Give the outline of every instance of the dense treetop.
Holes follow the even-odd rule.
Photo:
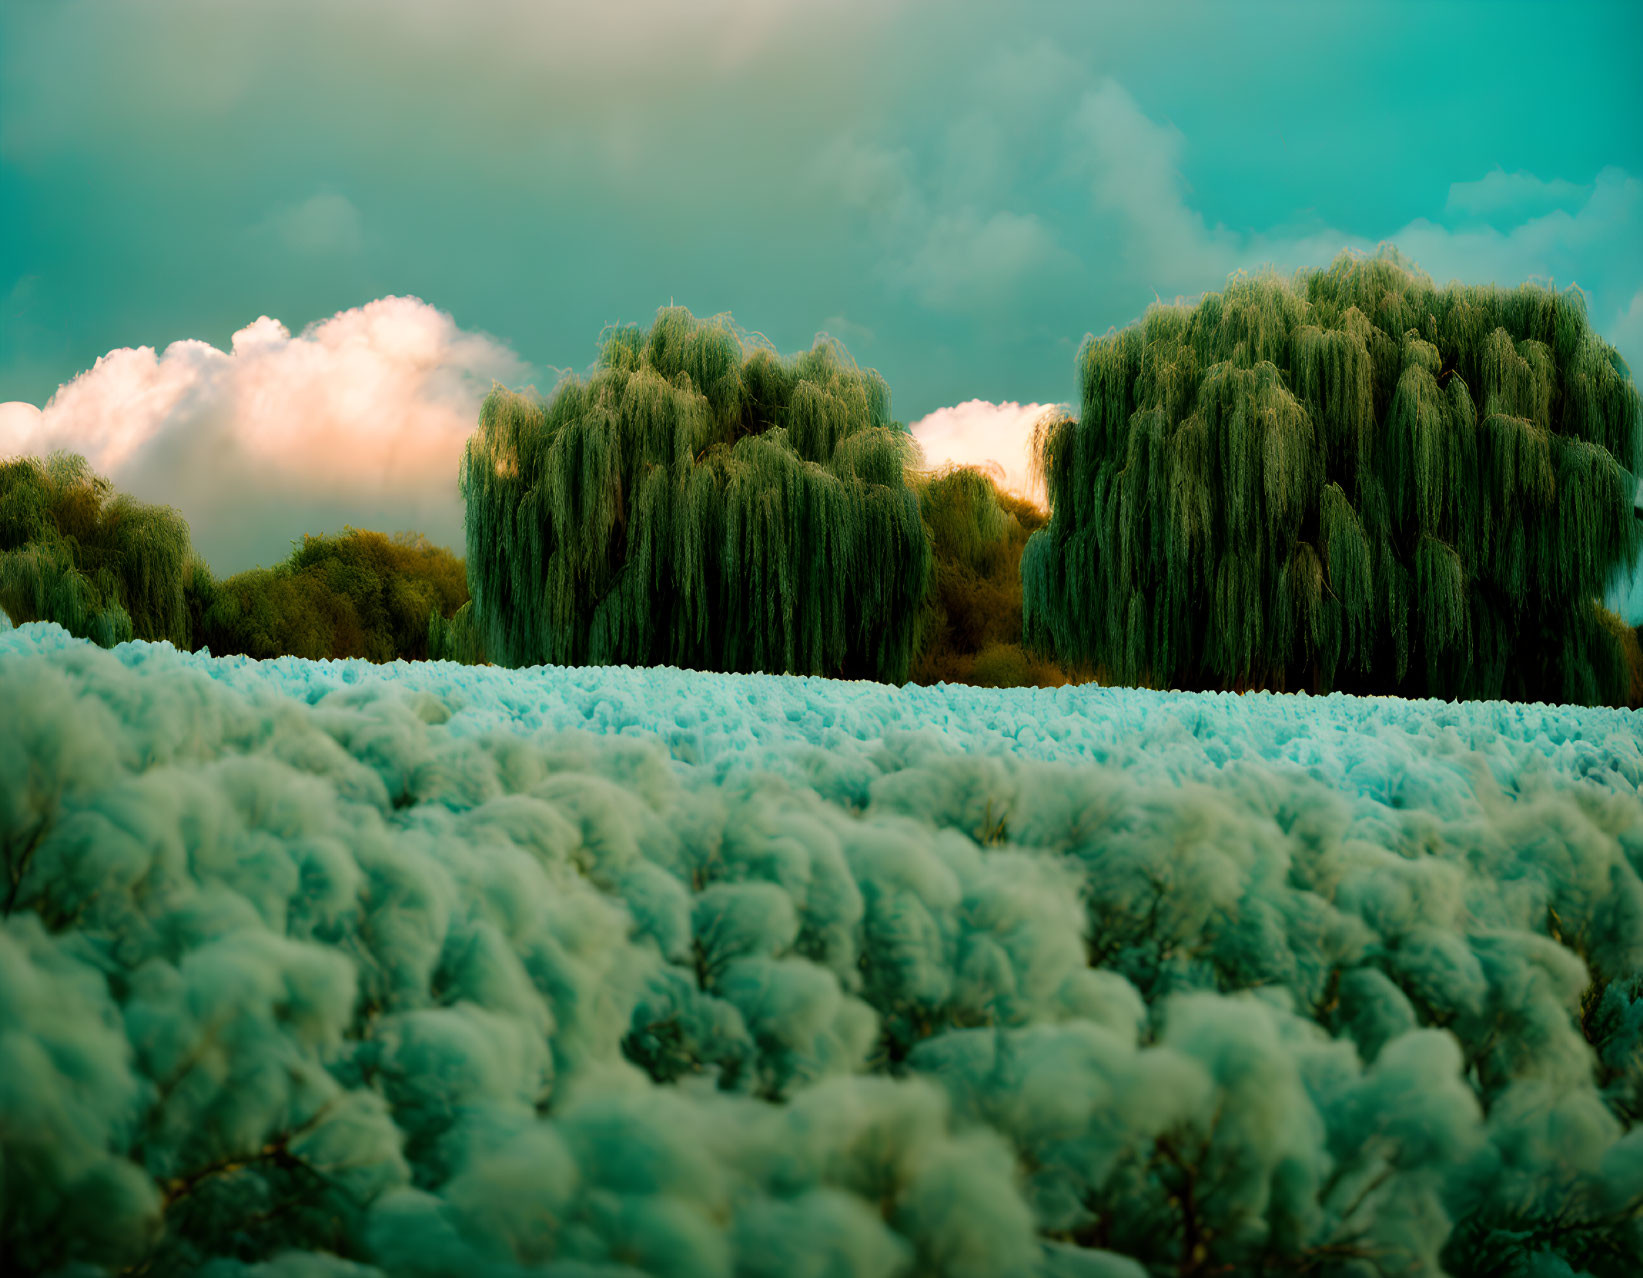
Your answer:
[[[285,563],[238,574],[214,585],[199,628],[201,641],[217,655],[240,653],[259,658],[293,655],[310,659],[363,657],[376,662],[427,658],[430,617],[448,618],[468,600],[463,562],[447,549],[433,545],[417,533],[389,535],[350,527],[338,536],[304,536]]]
[[[134,638],[191,646],[187,589],[202,568],[192,553],[188,527],[176,510],[138,502],[92,472],[84,457],[57,452],[44,460],[26,456],[0,461],[0,605],[17,624],[35,620],[53,620],[77,636],[108,646]]]
[[[501,664],[652,664],[903,679],[911,660],[931,557],[916,495],[906,476],[912,439],[890,416],[890,392],[877,373],[858,369],[839,343],[825,340],[787,360],[722,317],[703,321],[676,307],[662,312],[646,334],[633,325],[606,331],[596,369],[587,380],[568,378],[545,400],[498,389],[487,399],[463,460],[469,582],[486,649]]]
[[[1624,625],[1596,604],[1615,569],[1637,553],[1633,492],[1643,438],[1639,398],[1624,362],[1590,327],[1580,294],[1543,287],[1437,287],[1390,251],[1371,257],[1343,255],[1327,271],[1235,278],[1194,306],[1156,306],[1131,327],[1085,343],[1080,355],[1082,417],[1055,425],[1040,442],[1053,519],[1026,549],[1023,567],[1028,638],[1065,660],[1087,660],[1117,680],[1183,687],[1298,686],[1450,696],[1621,700],[1627,684]]]

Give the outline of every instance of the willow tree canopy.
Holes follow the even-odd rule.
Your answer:
[[[144,504],[114,490],[109,480],[93,473],[84,457],[58,452],[43,460],[27,456],[0,462],[0,604],[16,623],[39,620],[56,622],[75,635],[108,647],[132,639],[170,642],[183,650],[191,647],[188,592],[195,577],[205,571],[192,552],[188,526],[174,509]]]
[[[1616,568],[1634,559],[1640,538],[1631,507],[1643,436],[1639,396],[1623,360],[1590,328],[1581,295],[1540,286],[1438,288],[1389,250],[1370,257],[1344,253],[1327,271],[1234,278],[1194,306],[1158,305],[1130,327],[1086,342],[1080,353],[1082,417],[1055,424],[1039,438],[1052,518],[1023,556],[1026,638],[1064,661],[1088,661],[1120,681],[1187,687],[1305,687],[1466,697],[1617,701],[1625,697],[1624,625],[1597,602]]]
[[[786,360],[721,317],[702,321],[674,307],[660,312],[648,334],[631,325],[606,331],[596,368],[588,379],[567,378],[545,401],[498,388],[487,399],[462,464],[469,585],[484,651],[498,664],[663,664],[705,669],[832,674],[902,681],[909,665],[931,560],[917,497],[904,476],[913,441],[890,416],[890,392],[878,373],[858,369],[840,345],[827,339]]]

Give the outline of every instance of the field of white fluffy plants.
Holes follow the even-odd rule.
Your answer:
[[[86,1275],[828,1278],[1198,1275],[1622,1274],[1643,1250],[1643,718],[1634,712],[1514,704],[1157,693],[1089,687],[999,691],[639,670],[223,660],[138,642],[105,651],[44,623],[0,632],[0,1250],[11,1273]]]

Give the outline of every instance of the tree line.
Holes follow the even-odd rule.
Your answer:
[[[337,535],[304,535],[284,562],[217,579],[192,547],[187,523],[175,509],[137,502],[91,470],[83,457],[56,453],[45,459],[23,457],[0,463],[0,605],[15,623],[46,619],[106,647],[132,639],[169,642],[180,649],[266,658],[421,660],[428,656],[429,616],[450,617],[468,598],[463,562],[450,551],[413,532],[393,535],[350,528]]]
[[[1163,305],[1080,349],[1080,412],[1047,421],[1034,444],[1048,490],[1048,514],[973,468],[926,469],[879,373],[861,369],[833,338],[789,359],[729,320],[665,308],[652,325],[608,328],[590,374],[565,378],[547,397],[495,388],[462,455],[466,560],[414,536],[359,531],[302,539],[285,563],[216,581],[192,549],[180,515],[118,495],[79,458],[19,459],[0,466],[0,601],[16,621],[47,617],[105,645],[136,637],[226,653],[535,664],[623,664],[1043,687],[1080,679],[1190,689],[1275,689],[1622,704],[1643,703],[1639,635],[1600,603],[1603,589],[1643,546],[1633,495],[1643,456],[1643,407],[1625,362],[1591,327],[1578,292],[1434,284],[1390,250],[1287,277],[1238,275],[1194,305]]]

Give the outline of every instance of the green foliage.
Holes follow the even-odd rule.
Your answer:
[[[467,665],[486,664],[483,645],[473,610],[472,600],[465,601],[447,620],[437,609],[430,613],[428,622],[427,659],[435,661],[449,661]]]
[[[916,496],[903,477],[912,439],[890,416],[889,389],[875,372],[859,370],[838,343],[824,342],[788,361],[734,329],[727,317],[701,321],[677,307],[660,312],[648,334],[630,326],[606,332],[597,369],[587,381],[568,379],[544,402],[498,388],[488,397],[462,463],[469,582],[485,650],[499,664],[662,664],[701,669],[814,673],[902,680],[910,663],[931,560]]]
[[[1308,688],[1443,696],[1625,702],[1629,679],[1618,624],[1593,608],[1617,568],[1635,560],[1641,539],[1632,511],[1633,476],[1643,461],[1643,404],[1621,358],[1590,328],[1580,295],[1546,288],[1436,287],[1391,251],[1368,257],[1346,253],[1327,270],[1283,278],[1237,276],[1193,307],[1155,306],[1138,324],[1086,343],[1080,354],[1082,417],[1054,424],[1040,441],[1052,518],[1022,556],[1027,638],[1033,649],[1089,664],[1120,682],[1191,688]]]
[[[1643,708],[1643,626],[1630,631],[1629,637],[1622,635],[1621,639],[1629,672],[1629,692],[1627,704],[1630,709]]]
[[[201,643],[217,655],[236,653],[263,659],[289,655],[312,659],[362,658],[377,662],[425,659],[435,635],[434,618],[442,622],[467,603],[463,563],[448,550],[431,544],[419,534],[400,533],[391,538],[381,533],[350,528],[339,536],[305,536],[285,562],[274,567],[253,569],[213,584],[208,599],[202,597]]]
[[[39,620],[56,622],[75,635],[108,647],[134,638],[168,642],[189,649],[192,632],[187,598],[195,573],[188,528],[176,510],[139,503],[125,494],[116,494],[107,479],[94,475],[84,457],[58,452],[43,461],[26,456],[0,463],[0,605],[17,624]]]
[[[1025,690],[1010,698],[793,680],[717,680],[652,716],[632,703],[694,682],[647,672],[408,672],[366,679],[297,661],[258,671],[200,658],[118,660],[88,644],[6,633],[0,651],[0,1252],[14,1273],[232,1278],[484,1278],[814,1274],[878,1278],[1579,1273],[1634,1278],[1643,1229],[1643,750],[1627,713],[1524,706],[1507,715],[1391,700],[1330,703]],[[606,700],[622,703],[620,735],[561,730]],[[885,732],[887,710],[926,710],[936,732]],[[1060,737],[1060,763],[1034,758],[1033,732]]]
[[[996,687],[1061,686],[1070,679],[1056,666],[1021,649],[1022,621],[1021,554],[1029,536],[1045,523],[1045,514],[1030,502],[1001,491],[991,477],[974,468],[955,466],[916,480],[922,515],[930,536],[933,568],[921,615],[919,647],[911,671],[912,681],[922,684],[944,682]]]

